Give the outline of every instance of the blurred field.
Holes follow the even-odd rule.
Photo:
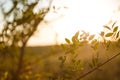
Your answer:
[[[26,49],[26,53],[24,57],[24,60],[23,75],[25,74],[35,77],[39,77],[39,79],[37,80],[48,80],[48,76],[54,76],[58,74],[59,74],[60,68],[60,61],[58,59],[59,56],[64,55],[64,51],[61,47],[61,46],[56,45],[54,46],[46,46],[28,47]],[[112,43],[108,50],[106,51],[104,47],[101,44],[96,51],[91,48],[90,45],[91,44],[85,44],[87,45],[83,46],[76,50],[76,54],[77,53],[79,54],[78,58],[82,60],[82,61],[86,63],[84,63],[84,67],[89,67],[85,65],[90,62],[91,62],[92,56],[96,54],[97,53],[99,53],[100,61],[101,62],[103,62],[109,58],[113,55],[118,54],[116,53],[120,52],[120,47],[118,47],[117,48],[116,43]],[[120,80],[120,56],[118,56],[118,57],[107,64],[100,68],[100,70],[97,70],[91,74],[81,80]],[[5,58],[0,57],[0,63],[1,61],[0,68],[1,72],[0,76],[3,76],[2,71],[8,71],[8,70],[13,68],[14,69],[16,68],[15,64],[12,64],[12,59],[8,56]],[[88,71],[83,72],[84,73]],[[32,80],[34,79],[29,79]]]
[[[64,52],[62,48],[60,47],[62,46],[47,46],[45,47],[31,47],[27,48],[29,52],[27,53],[34,53],[34,55],[35,59],[36,57],[40,59],[37,60],[41,59],[40,63],[42,64],[41,66],[39,65],[40,66],[40,70],[48,72],[51,72],[58,73],[59,69],[59,65],[60,63],[58,59],[59,56],[64,54]],[[120,53],[120,48],[118,47],[117,47],[115,43],[112,43],[108,50],[106,51],[104,47],[101,44],[99,47],[96,51],[91,48],[89,44],[86,45],[81,47],[76,51],[79,55],[79,57],[83,62],[88,63],[88,61],[91,61],[93,55],[96,55],[94,54],[99,53],[100,61],[102,62],[106,60],[112,56],[118,53],[119,51]],[[119,70],[120,64],[120,56],[117,57],[117,58],[100,68],[101,70],[96,71],[93,73],[89,75],[84,79],[86,80],[118,80],[120,79],[119,75],[120,77],[120,68]],[[35,62],[37,62],[36,60]]]

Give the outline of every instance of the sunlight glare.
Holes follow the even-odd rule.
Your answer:
[[[45,32],[42,32],[41,36],[47,34],[45,35],[51,36],[49,39],[45,37],[38,37],[42,39],[43,40],[39,43],[41,44],[46,43],[48,44],[48,40],[52,38],[53,35],[54,36],[55,36],[54,33],[57,33],[58,35],[57,39],[59,44],[65,42],[64,38],[69,38],[69,39],[78,31],[79,31],[83,30],[91,33],[92,34],[98,34],[102,29],[103,31],[103,25],[104,25],[109,22],[110,19],[113,19],[114,11],[116,9],[117,9],[120,2],[116,0],[59,0],[52,0],[54,1],[52,5],[56,7],[56,8],[55,12],[52,6],[51,8],[47,15],[45,16],[44,21],[45,24],[43,25],[42,23],[42,26],[48,26],[52,28],[54,32],[52,32],[48,34],[46,33],[48,32],[46,28]],[[53,41],[52,45],[54,43]],[[55,40],[55,37],[54,38]]]

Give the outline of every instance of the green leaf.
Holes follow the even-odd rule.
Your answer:
[[[116,38],[118,38],[120,33],[120,31],[119,31],[116,36]]]
[[[72,37],[72,41],[74,44],[78,44],[79,42],[78,38],[79,34],[79,32],[76,32],[74,36]]]
[[[61,46],[65,51],[67,48],[67,46],[65,44],[61,44]]]
[[[89,40],[92,40],[95,36],[96,35],[90,35]]]
[[[65,41],[69,44],[70,44],[70,40],[66,38],[65,37]]]
[[[73,44],[74,43],[76,39],[75,38],[73,35],[72,40]]]
[[[77,38],[78,38],[79,34],[79,31],[75,33],[74,37]]]
[[[115,21],[112,26],[112,29],[114,27],[117,22],[118,21]]]
[[[107,26],[104,26],[104,28],[111,30],[111,28]]]
[[[77,39],[79,34],[79,30],[78,33],[77,31],[73,37],[72,36],[73,39]]]
[[[113,32],[116,32],[118,30],[118,26],[116,26],[113,30]]]
[[[105,37],[109,37],[113,35],[113,33],[108,33],[105,35]]]

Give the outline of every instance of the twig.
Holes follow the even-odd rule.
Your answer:
[[[80,76],[75,80],[79,80],[87,76],[88,75],[101,67],[115,58],[120,55],[120,53],[117,53],[117,54],[113,56],[104,62],[97,66],[91,70]]]

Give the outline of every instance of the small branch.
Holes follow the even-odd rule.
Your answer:
[[[115,58],[120,55],[120,53],[117,53],[117,54],[113,56],[106,61],[97,66],[91,70],[84,74],[78,77],[76,80],[79,80],[87,76],[88,75],[101,67]]]

